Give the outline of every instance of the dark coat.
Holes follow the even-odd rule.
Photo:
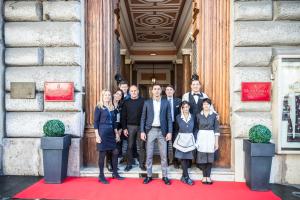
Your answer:
[[[161,99],[160,114],[160,120],[161,130],[163,135],[166,136],[167,133],[172,133],[172,123],[171,112],[169,102],[165,99]],[[143,108],[141,119],[141,125],[140,123],[141,132],[145,132],[147,134],[150,130],[152,128],[152,124],[154,119],[154,114],[153,99],[151,99],[146,101],[145,102]]]
[[[116,147],[116,142],[114,130],[116,128],[116,122],[115,111],[110,111],[106,108],[100,108],[96,105],[94,116],[94,129],[98,129],[99,135],[102,141],[99,145],[97,142],[97,150],[100,151],[114,150]]]

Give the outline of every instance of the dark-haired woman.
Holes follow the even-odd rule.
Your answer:
[[[196,145],[197,151],[197,157],[196,161],[203,173],[202,183],[207,184],[211,184],[213,183],[210,176],[211,174],[212,165],[214,161],[214,153],[219,147],[218,139],[220,134],[219,127],[219,123],[218,118],[216,113],[211,110],[211,104],[212,104],[210,99],[206,98],[207,99],[203,99],[202,106],[202,111],[196,116],[197,118],[198,129]]]
[[[195,116],[193,115],[189,112],[190,108],[189,102],[185,101],[184,100],[181,104],[181,114],[176,115],[176,127],[178,127],[178,134],[175,140],[173,145],[176,150],[175,153],[175,157],[181,160],[181,162],[183,173],[181,179],[182,182],[189,185],[193,185],[193,181],[190,178],[188,173],[188,169],[189,163],[193,158],[193,151],[195,148],[195,143],[194,134],[196,131],[196,123]]]
[[[114,108],[115,117],[116,121],[115,121],[118,134],[120,138],[120,141],[117,142],[117,148],[119,152],[118,158],[122,156],[122,151],[121,136],[122,130],[120,118],[121,118],[121,113],[123,96],[123,92],[121,89],[117,89],[115,93],[113,95],[113,99],[112,101]],[[110,153],[107,154],[107,159],[106,166],[109,171],[112,172],[112,154]]]

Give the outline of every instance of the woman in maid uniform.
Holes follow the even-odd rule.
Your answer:
[[[181,109],[181,113],[176,116],[176,125],[175,125],[178,130],[178,134],[175,140],[173,145],[176,150],[175,153],[175,158],[180,159],[181,161],[182,169],[183,171],[181,179],[182,182],[189,185],[193,185],[194,183],[190,178],[188,172],[188,167],[189,163],[193,158],[193,151],[195,148],[195,144],[194,133],[196,133],[197,132],[196,127],[196,119],[194,115],[193,115],[189,112],[190,108],[189,102],[185,101],[184,100],[181,104],[180,109]]]
[[[218,142],[220,134],[218,117],[216,113],[211,111],[211,106],[212,104],[210,99],[207,98],[202,100],[202,111],[196,115],[197,120],[198,130],[196,143],[197,153],[196,163],[198,164],[203,173],[202,183],[207,184],[211,184],[213,183],[210,176],[212,167],[214,160],[214,155],[215,151],[219,149],[219,142]]]

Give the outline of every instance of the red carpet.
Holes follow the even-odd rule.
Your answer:
[[[248,189],[245,183],[231,182],[216,182],[212,185],[204,185],[198,180],[194,186],[185,185],[177,180],[172,180],[172,185],[170,186],[164,185],[162,181],[159,179],[153,181],[147,185],[142,184],[142,179],[126,179],[122,181],[118,181],[113,179],[109,179],[110,184],[104,185],[97,182],[97,178],[67,178],[63,184],[45,184],[43,179],[16,195],[14,198],[33,199],[41,198],[50,199],[65,199],[100,200],[168,200],[219,200],[232,200],[236,199],[245,200],[279,200],[280,198],[273,194],[271,191],[267,192],[254,192]]]

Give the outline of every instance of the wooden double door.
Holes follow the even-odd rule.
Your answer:
[[[213,101],[216,109],[220,115],[221,130],[219,159],[216,163],[216,166],[229,168],[231,165],[231,144],[229,92],[229,67],[230,47],[230,0],[193,0],[193,18],[192,22],[193,30],[193,51],[191,69],[191,73],[197,73],[200,77],[203,90]],[[116,55],[115,46],[119,36],[119,15],[118,0],[109,1],[107,0],[85,0],[86,10],[86,59],[85,78],[86,82],[85,93],[85,102],[86,122],[85,127],[83,161],[85,166],[97,166],[98,155],[96,149],[93,125],[93,116],[95,107],[100,98],[101,89],[107,88],[112,90],[116,87],[114,77],[117,71],[115,64],[114,56]]]

